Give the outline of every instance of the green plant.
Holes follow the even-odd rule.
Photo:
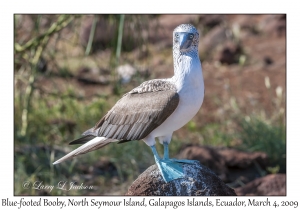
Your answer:
[[[248,151],[261,151],[266,152],[270,159],[271,165],[275,166],[279,165],[281,170],[285,171],[286,151],[286,131],[284,125],[274,125],[254,116],[245,119],[240,121],[241,130],[239,134],[243,144],[239,147]]]

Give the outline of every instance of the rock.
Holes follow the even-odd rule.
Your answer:
[[[207,57],[207,54],[210,54],[214,49],[216,47],[220,44],[221,44],[228,39],[226,33],[226,28],[222,26],[216,26],[211,30],[201,39],[201,43],[199,46],[199,53],[201,57]]]
[[[261,152],[254,152],[250,153],[236,150],[229,148],[218,148],[206,146],[189,145],[182,149],[178,156],[179,159],[185,159],[198,160],[204,165],[208,167],[218,175],[224,182],[229,183],[234,182],[237,180],[247,183],[261,176],[262,170],[266,169],[268,162],[268,158],[266,154]]]
[[[217,54],[215,60],[217,60],[221,63],[223,64],[227,64],[229,65],[234,63],[238,63],[239,59],[239,57],[242,51],[241,47],[237,44],[231,41],[227,41],[223,46],[222,45],[218,51],[217,49]]]
[[[76,77],[78,81],[83,83],[86,84],[93,84],[108,85],[110,82],[110,75],[109,71],[105,69],[101,69],[84,67],[79,70],[77,75]]]
[[[137,178],[130,187],[126,195],[135,196],[139,195],[142,196],[183,196],[226,196],[234,196],[236,195],[233,189],[224,184],[212,171],[198,162],[194,164],[183,164],[183,169],[186,177],[179,179],[166,183],[163,179],[157,165],[152,165]]]
[[[227,169],[225,161],[216,148],[203,146],[202,146],[191,145],[186,147],[182,150],[181,151],[178,156],[179,159],[187,159],[196,160],[200,161],[201,164],[203,164],[212,170],[218,175],[222,175],[223,173],[227,172]],[[220,177],[222,180],[221,176]]]
[[[237,195],[258,196],[264,195],[265,196],[286,196],[286,174],[272,174],[261,178],[259,178],[247,184],[246,185],[235,189]]]

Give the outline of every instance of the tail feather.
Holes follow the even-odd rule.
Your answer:
[[[78,139],[74,140],[69,143],[69,145],[80,144],[84,144],[97,137],[93,135],[87,135],[85,136],[84,136]]]
[[[103,137],[97,137],[93,139],[88,141],[88,142],[79,147],[66,155],[53,163],[53,164],[57,164],[62,162],[66,160],[82,154],[88,153],[88,152],[99,149],[103,147],[112,142],[115,142],[119,140],[114,139],[110,139]]]

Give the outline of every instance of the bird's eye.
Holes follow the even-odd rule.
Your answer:
[[[190,38],[191,40],[194,36],[192,33],[190,36]]]
[[[179,37],[179,34],[177,33],[174,34],[176,35],[174,36]]]

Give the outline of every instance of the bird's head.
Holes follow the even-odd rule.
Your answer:
[[[189,24],[182,24],[180,25],[174,29],[173,34],[173,46],[174,50],[178,50],[181,52],[187,52],[195,50],[198,51],[199,35],[198,31],[197,30],[193,25]]]

